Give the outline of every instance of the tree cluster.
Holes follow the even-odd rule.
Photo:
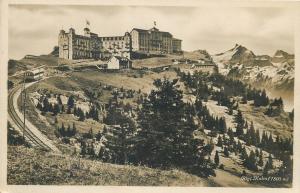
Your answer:
[[[62,127],[58,127],[55,133],[57,137],[71,137],[76,135],[77,131],[75,124],[74,122],[72,127],[72,129],[70,125],[69,124],[67,128],[66,129],[63,122],[61,126]]]
[[[152,90],[150,94],[143,99],[138,115],[137,129],[135,129],[133,121],[122,112],[118,107],[118,103],[114,103],[108,108],[108,112],[104,122],[107,124],[113,125],[103,137],[106,139],[105,148],[101,148],[99,155],[105,161],[123,164],[129,162],[129,163],[146,165],[150,167],[169,168],[174,167],[178,167],[190,172],[196,173],[197,175],[208,176],[214,174],[212,162],[205,158],[207,154],[211,152],[211,147],[204,144],[203,140],[194,138],[194,132],[197,128],[194,122],[193,118],[195,114],[194,106],[184,103],[182,99],[182,92],[178,89],[176,84],[178,80],[171,81],[166,79],[162,80],[158,79],[154,81],[155,90]]]
[[[57,104],[59,103],[53,103],[55,104],[50,103],[47,97],[48,96],[45,96],[41,104],[39,101],[36,106],[36,108],[40,110],[42,113],[43,114],[47,113],[48,112],[52,112],[54,116],[61,112],[62,106],[62,105]]]
[[[225,118],[223,117],[215,117],[212,115],[210,113],[206,106],[203,105],[201,99],[197,98],[194,106],[194,110],[192,112],[194,111],[195,113],[201,121],[202,124],[205,129],[211,130],[211,132],[216,133],[216,132],[225,133],[227,132],[227,128]]]

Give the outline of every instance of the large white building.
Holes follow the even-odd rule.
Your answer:
[[[155,27],[152,28],[148,30],[135,28],[130,32],[132,41],[132,50],[138,52],[146,53],[161,54],[169,54],[177,52],[181,52],[181,40],[175,38],[174,39],[172,34],[168,32],[161,31]]]
[[[71,60],[80,59],[100,59],[101,55],[100,54],[100,49],[102,46],[100,39],[97,34],[93,33],[90,32],[89,28],[84,28],[84,35],[79,35],[75,33],[75,29],[71,28],[70,27],[69,32],[62,30],[61,30],[58,37],[59,55],[60,58],[71,59]]]
[[[97,34],[91,32],[89,28],[85,27],[84,30],[84,35],[79,35],[75,33],[75,29],[70,28],[68,32],[61,30],[58,36],[59,56],[61,58],[69,59],[73,60],[80,59],[97,59],[108,58],[112,56],[116,56],[125,57],[131,59],[132,52],[152,54],[169,54],[181,52],[181,46],[182,40],[174,38],[172,34],[168,32],[161,31],[155,27],[148,30],[134,28],[131,32],[127,32],[122,36],[115,36],[101,37]]]

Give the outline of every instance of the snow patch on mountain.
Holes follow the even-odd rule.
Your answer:
[[[252,83],[261,84],[262,86],[266,86],[284,89],[293,89],[294,79],[294,55],[288,53],[281,50],[276,51],[276,52],[272,57],[267,55],[256,55],[250,50],[241,45],[236,44],[233,48],[223,53],[217,54],[212,57],[214,61],[219,67],[219,72],[224,75],[233,76],[242,80]]]

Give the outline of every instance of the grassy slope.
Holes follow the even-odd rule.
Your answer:
[[[59,64],[70,64],[71,62],[71,61],[59,58],[49,55],[42,55],[37,57],[27,58],[25,57],[19,60],[11,60],[9,61],[8,70],[8,75],[12,75],[19,71],[26,70],[36,67],[44,65],[48,67],[55,66],[56,66]]]
[[[52,177],[62,181],[63,184],[80,184],[83,177],[87,175],[85,184],[96,184],[125,185],[198,185],[198,182],[192,180],[191,184],[182,181],[182,178],[187,179],[186,174],[175,170],[168,174],[158,170],[151,170],[148,168],[138,168],[131,166],[120,166],[109,164],[107,164],[85,160],[87,167],[84,166],[80,168],[74,169],[79,173],[70,172],[70,165],[78,163],[69,157],[62,157],[49,154],[46,155],[46,160],[40,162],[41,158],[41,152],[38,153],[36,157],[32,156],[34,151],[32,150],[20,149],[22,155],[24,152],[26,157],[18,159],[36,160],[37,170],[31,173],[43,173],[38,171],[39,167],[46,167],[48,170],[43,176],[36,177],[30,177],[30,173],[22,173],[22,175],[27,175],[29,176],[22,179],[26,181],[19,181],[15,179],[14,182],[21,183],[33,183],[35,184],[44,182],[38,181],[43,178],[51,180],[43,183],[57,184],[60,181],[55,181]],[[100,82],[119,87],[123,86],[124,88],[137,90],[140,89],[144,92],[148,92],[153,87],[152,83],[155,78],[160,78],[165,77],[176,78],[175,72],[166,72],[158,73],[148,72],[141,78],[134,78],[126,73],[108,73],[98,72],[77,72],[70,74],[73,76],[67,77],[51,78],[42,82],[37,86],[40,88],[46,88],[55,92],[64,94],[67,91],[79,90],[87,86],[96,86]],[[274,130],[273,123],[280,128],[279,133],[290,134],[290,125],[287,130],[283,121],[287,119],[283,118],[269,119],[262,114],[257,116],[252,113],[256,110],[254,109],[249,109],[246,107],[240,106],[247,120],[254,119],[262,126],[266,127],[266,129]],[[225,186],[247,186],[250,184],[242,184],[239,182],[234,182],[239,179],[231,177],[229,181],[228,173],[224,174],[222,170],[216,179],[209,180],[210,184]],[[150,65],[157,63],[160,63],[164,65],[164,59],[169,62],[172,60],[161,58],[162,60],[153,58],[155,59],[146,59],[144,62]],[[55,167],[61,167],[53,165],[54,169],[47,166],[48,163],[61,163],[61,165],[63,172],[59,172]],[[97,174],[97,171],[106,167],[105,171],[109,173],[109,177]],[[126,178],[124,178],[119,174],[113,173],[117,170],[121,170],[122,169],[125,174]],[[137,170],[144,170],[149,172],[141,174]],[[25,172],[23,171],[18,171],[18,166],[17,165],[13,172]],[[163,176],[166,175],[174,181],[167,179]],[[226,180],[222,180],[224,175],[227,175]],[[129,179],[137,176],[140,176],[133,180]],[[96,169],[91,171],[89,167],[93,168],[96,167]],[[178,177],[171,177],[176,173]],[[99,177],[104,181],[99,182]],[[73,174],[72,178],[67,176]],[[113,184],[112,184],[112,179],[110,177],[114,178]],[[16,164],[14,161],[9,164]],[[110,183],[104,180],[110,180]],[[202,181],[199,186],[203,185]],[[49,161],[53,158],[53,162]],[[13,160],[16,158],[12,156]],[[46,175],[47,172],[51,174]],[[67,166],[69,168],[63,168]],[[275,132],[274,134],[279,134]]]
[[[266,109],[258,108],[253,106],[242,104],[240,104],[239,108],[242,112],[246,120],[255,122],[254,123],[254,127],[261,130],[265,130],[270,132],[274,134],[274,135],[278,135],[284,137],[291,137],[293,134],[293,124],[288,115],[286,112],[282,112],[280,116],[273,117],[269,117],[263,113],[267,110]]]
[[[265,107],[254,107],[253,105],[247,104],[239,104],[239,108],[243,114],[245,118],[249,123],[253,121],[255,129],[258,129],[262,131],[267,131],[272,133],[275,135],[279,135],[283,137],[291,137],[293,133],[293,124],[288,115],[288,113],[284,112],[282,112],[280,116],[273,117],[269,117],[263,113],[267,110],[266,109]],[[232,115],[228,115],[227,111],[227,107],[222,106],[218,106],[215,101],[210,101],[205,103],[212,114],[215,116],[221,117],[225,117],[226,121],[227,127],[234,128],[235,128],[234,116]]]
[[[178,170],[174,170],[166,171],[139,166],[126,166],[110,164],[92,160],[80,159],[80,165],[78,158],[58,155],[53,155],[53,154],[19,146],[9,146],[8,151],[8,175],[7,180],[8,184],[39,184],[56,185],[60,184],[77,185],[113,185],[160,186],[209,186],[208,180],[200,178],[196,176],[188,174]]]
[[[42,55],[37,57],[31,58],[24,58],[18,61],[28,65],[35,66],[45,65],[46,66],[57,66],[59,64],[70,64],[70,62],[71,61],[60,58],[59,58],[49,55]]]
[[[122,86],[127,89],[131,89],[136,90],[140,89],[144,92],[150,92],[151,89],[153,89],[153,83],[154,79],[166,77],[173,78],[177,77],[175,72],[170,72],[154,73],[150,72],[150,73],[143,76],[143,78],[138,78],[128,77],[127,75],[115,73],[114,74],[110,74],[98,72],[90,72],[86,74],[84,73],[79,74],[75,74],[74,73],[75,77],[79,77],[84,78],[85,76],[88,80],[101,82],[118,87]]]
[[[71,76],[63,77],[52,77],[42,81],[36,84],[29,88],[29,92],[33,92],[37,90],[43,90],[45,89],[53,93],[65,94],[69,95],[73,91],[82,91],[82,88],[98,88],[100,82],[111,85],[115,87],[123,87],[127,89],[132,89],[136,90],[140,89],[144,92],[149,92],[153,87],[153,80],[157,78],[161,78],[165,76],[172,78],[176,78],[176,73],[172,71],[170,72],[155,73],[151,72],[145,74],[143,78],[135,78],[127,75],[129,73],[105,73],[97,71],[87,71],[85,72],[74,72]],[[46,135],[51,139],[55,139],[54,135],[54,131],[56,127],[54,123],[54,116],[42,116],[37,113],[34,107],[28,98],[28,103],[30,107],[30,113],[26,113],[29,120],[40,128],[42,132]],[[98,123],[91,120],[87,120],[84,122],[77,121],[77,119],[72,115],[62,114],[64,115],[59,114],[57,117],[60,126],[63,121],[66,127],[69,125],[71,125],[75,122],[78,132],[86,132],[92,127],[94,132],[97,132],[103,128],[103,124]],[[106,102],[112,96],[110,91],[103,91],[104,95],[100,97],[99,101]]]
[[[180,55],[168,55],[165,57],[157,57],[142,59],[137,59],[133,60],[133,67],[137,68],[146,67],[156,67],[160,66],[171,65],[173,64],[172,59],[178,59],[183,57]]]

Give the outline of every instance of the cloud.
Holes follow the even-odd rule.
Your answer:
[[[48,54],[57,43],[57,34],[62,27],[66,30],[70,27],[76,28],[76,33],[82,34],[86,19],[90,21],[92,31],[99,34],[100,36],[121,35],[135,27],[150,29],[153,25],[153,21],[157,21],[157,26],[160,30],[171,32],[174,36],[183,40],[183,49],[187,50],[204,49],[208,50],[212,54],[222,52],[231,48],[236,43],[242,44],[258,54],[272,54],[278,49],[282,49],[293,53],[294,35],[293,25],[294,21],[292,12],[287,8],[269,8],[251,7],[253,8],[227,7],[159,7],[150,6],[146,7],[132,6],[77,6],[35,5],[11,5],[9,9],[9,58],[20,58],[27,54]]]

